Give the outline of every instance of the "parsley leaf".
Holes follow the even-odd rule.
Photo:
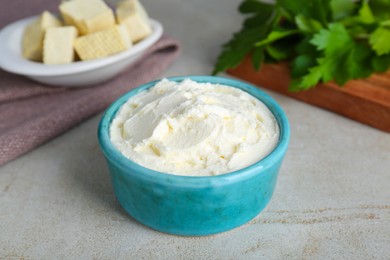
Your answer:
[[[390,0],[276,0],[275,4],[258,0],[246,0],[239,6],[239,11],[247,16],[240,32],[234,34],[232,39],[224,45],[214,69],[213,74],[236,67],[247,55],[251,55],[254,68],[259,69],[263,63],[285,60],[290,63],[291,82],[289,89],[293,91],[305,90],[315,86],[319,83],[333,80],[340,85],[345,84],[348,80],[367,77],[374,72],[384,72],[390,68]]]
[[[377,19],[382,20],[386,20],[390,19],[390,0],[370,0],[369,2],[369,6],[370,5],[374,15]]]
[[[265,38],[270,28],[275,11],[274,6],[266,3],[247,0],[238,8],[242,13],[253,14],[253,15],[245,20],[242,30],[234,35],[230,41],[223,45],[223,50],[219,56],[213,72],[212,73],[213,75],[231,68],[238,66],[248,53],[249,53],[253,50],[255,43]],[[254,64],[259,67],[261,63],[263,55],[258,53],[264,51],[260,48],[256,54],[256,58],[254,58]]]
[[[264,60],[264,49],[261,47],[256,47],[252,54],[252,62],[255,69],[258,70],[260,69],[261,65]]]
[[[371,24],[375,22],[375,18],[369,5],[367,1],[363,1],[362,5],[358,12],[358,17],[359,21],[365,24]]]
[[[254,44],[259,40],[266,36],[266,28],[262,27],[253,27],[255,28],[245,29],[238,33],[233,36],[233,39],[223,46],[223,52],[219,55],[217,64],[215,66],[213,73],[214,75],[218,73],[234,67],[238,66],[248,53],[254,48]]]
[[[380,26],[370,35],[369,42],[379,57],[381,55],[390,53],[390,28],[384,26]]]
[[[331,2],[330,0],[330,5],[332,12],[333,20],[337,21],[338,20],[342,19],[352,14],[354,9],[354,5],[352,1],[350,0],[332,0]]]
[[[338,23],[330,24],[328,29],[324,29],[317,33],[310,42],[318,48],[316,50],[323,51],[324,55],[323,57],[317,59],[317,65],[308,69],[309,73],[307,75],[303,76],[299,86],[295,85],[294,90],[308,89],[316,85],[321,81],[326,82],[333,79],[340,85],[344,84],[350,79],[365,77],[371,74],[372,71],[370,66],[366,61],[372,54],[370,49],[365,45],[360,43],[356,43],[342,24]]]
[[[349,48],[353,41],[349,35],[348,32],[342,24],[338,23],[334,23],[329,25],[328,29],[322,29],[319,33],[315,34],[313,38],[310,42],[317,47],[318,50],[323,50],[326,55],[337,55],[339,51],[345,48]]]
[[[270,32],[266,38],[260,41],[255,44],[256,47],[262,47],[267,45],[271,43],[286,37],[296,34],[300,33],[300,31],[298,30],[288,30],[281,28],[276,28]]]
[[[292,13],[293,16],[301,15],[320,21],[323,25],[327,24],[330,10],[330,0],[278,0],[277,2],[279,6],[283,7],[283,8]]]
[[[296,23],[299,30],[305,33],[314,33],[318,31],[323,28],[322,24],[318,21],[314,19],[306,17],[307,16],[301,15],[297,15],[295,18],[295,23]]]
[[[382,73],[388,70],[390,66],[390,54],[386,55],[378,56],[375,56],[372,60],[372,66],[375,71],[382,72]]]

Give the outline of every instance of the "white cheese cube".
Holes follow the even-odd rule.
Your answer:
[[[115,18],[112,10],[101,0],[72,0],[63,2],[59,7],[61,13],[64,20],[66,24],[76,26],[78,29],[80,34],[83,35],[95,32],[109,28],[115,25]]]
[[[44,11],[39,18],[27,26],[24,32],[22,43],[22,48],[23,56],[28,59],[35,61],[42,61],[43,40],[46,29],[53,27],[57,27],[62,25],[61,21],[59,20],[48,11]]]
[[[120,25],[117,25],[112,28],[90,34],[82,36],[76,39],[74,43],[74,47],[77,53],[81,60],[88,60],[105,57],[125,50],[132,46],[131,40],[126,30],[126,28]]]
[[[150,25],[148,16],[145,10],[138,0],[126,0],[119,3],[116,9],[117,20],[119,24],[121,24],[125,26],[132,40],[132,42],[136,42],[141,40],[151,34],[152,30]]]
[[[45,33],[43,51],[43,62],[46,64],[64,64],[73,62],[75,58],[73,44],[78,34],[77,29],[73,26],[67,26],[61,27],[48,28]]]

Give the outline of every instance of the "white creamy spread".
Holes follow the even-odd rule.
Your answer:
[[[119,110],[110,127],[110,139],[121,152],[125,156],[136,163],[152,170],[179,175],[194,176],[211,176],[231,172],[253,164],[263,158],[272,151],[278,142],[279,134],[278,125],[273,115],[263,103],[249,94],[239,89],[223,85],[207,83],[198,83],[188,79],[181,82],[175,82],[164,79],[148,90],[131,97]]]

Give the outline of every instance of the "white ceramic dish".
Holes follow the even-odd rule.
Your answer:
[[[97,84],[106,81],[120,73],[127,67],[138,59],[143,53],[161,37],[163,30],[162,25],[157,21],[151,19],[150,21],[152,28],[152,34],[136,44],[131,48],[120,53],[104,58],[87,61],[80,61],[69,64],[59,65],[47,65],[40,63],[27,60],[22,56],[21,43],[23,33],[26,26],[37,16],[23,19],[15,22],[3,28],[0,32],[0,68],[9,72],[26,76],[36,81],[50,85],[58,86],[77,87]]]

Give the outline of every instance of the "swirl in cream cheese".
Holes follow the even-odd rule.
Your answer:
[[[114,119],[110,127],[110,137],[112,142],[121,152],[125,156],[136,163],[154,170],[171,174],[191,176],[211,176],[231,172],[253,164],[263,158],[272,151],[278,142],[279,134],[278,125],[273,115],[262,102],[240,89],[222,85],[207,83],[198,83],[188,79],[181,82],[175,82],[164,79],[148,90],[130,98],[121,108]]]

